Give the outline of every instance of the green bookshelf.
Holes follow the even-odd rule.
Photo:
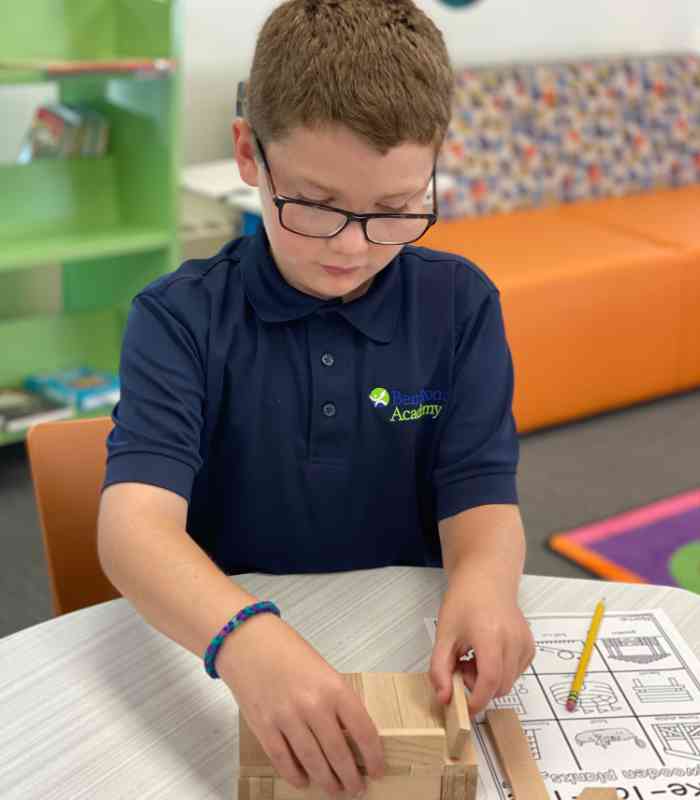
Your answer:
[[[3,24],[0,28],[0,87],[56,83],[59,102],[89,106],[103,113],[111,122],[108,155],[98,158],[43,159],[24,165],[0,163],[0,266],[4,291],[12,293],[16,281],[18,304],[5,303],[0,320],[0,386],[18,386],[28,373],[85,365],[116,371],[128,304],[142,286],[178,266],[178,196],[181,126],[181,10],[179,0],[32,0],[4,0]],[[61,313],[37,315],[24,305],[20,288],[23,272],[50,264],[61,264]],[[129,60],[157,60],[167,68],[156,71],[105,69],[99,63]],[[24,438],[0,432],[0,445]],[[56,71],[56,61],[74,70],[69,76]]]

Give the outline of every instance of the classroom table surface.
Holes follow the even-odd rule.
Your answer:
[[[0,797],[4,800],[99,800],[172,798],[232,800],[235,796],[235,770],[238,764],[237,706],[226,685],[206,676],[201,661],[147,625],[126,600],[120,599],[59,617],[0,639]],[[447,580],[443,569],[392,567],[380,569],[331,574],[275,576],[252,573],[234,578],[259,599],[272,599],[280,606],[284,619],[293,626],[339,671],[427,671],[432,646],[423,620],[437,615]],[[562,611],[591,612],[602,596],[609,610],[664,609],[696,655],[700,656],[700,596],[675,588],[527,575],[522,579],[519,600],[524,613]]]

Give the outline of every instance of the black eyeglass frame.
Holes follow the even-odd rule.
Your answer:
[[[270,181],[273,201],[278,210],[280,224],[285,230],[304,237],[318,239],[331,239],[343,232],[352,221],[358,221],[362,226],[365,238],[370,243],[379,245],[394,246],[402,244],[410,244],[422,238],[438,219],[436,180],[436,164],[434,164],[431,178],[433,185],[433,212],[421,214],[403,213],[363,213],[359,214],[335,207],[278,194],[264,148],[256,133],[253,132],[254,139],[262,157],[265,168]],[[285,225],[283,219],[283,207],[288,204],[293,204],[332,212],[345,216],[346,220],[337,231],[329,235],[317,235],[301,233]],[[386,242],[378,242],[370,238],[367,229],[368,222],[375,218],[388,219],[423,219],[428,221],[428,225],[420,235],[408,241],[392,243]]]

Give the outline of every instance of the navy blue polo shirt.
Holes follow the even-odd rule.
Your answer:
[[[151,283],[133,301],[124,338],[120,370],[122,397],[114,412],[115,427],[109,437],[105,486],[132,481],[161,486],[189,500],[187,531],[224,572],[298,573],[369,568],[391,565],[441,565],[437,521],[482,504],[516,503],[517,437],[512,412],[513,372],[496,286],[474,265],[462,257],[407,245],[375,279],[365,295],[349,303],[315,298],[290,287],[277,269],[263,228],[254,236],[235,239],[211,259],[186,261],[178,270]]]

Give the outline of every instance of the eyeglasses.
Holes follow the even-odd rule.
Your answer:
[[[260,151],[269,180],[274,203],[278,209],[280,225],[285,229],[293,233],[310,238],[329,239],[339,235],[353,220],[361,223],[367,242],[382,245],[395,245],[408,244],[421,238],[437,220],[437,207],[435,165],[432,174],[432,192],[433,212],[420,214],[408,213],[376,213],[356,214],[345,210],[310,201],[278,195],[266,155],[258,136],[254,133],[255,141]]]

